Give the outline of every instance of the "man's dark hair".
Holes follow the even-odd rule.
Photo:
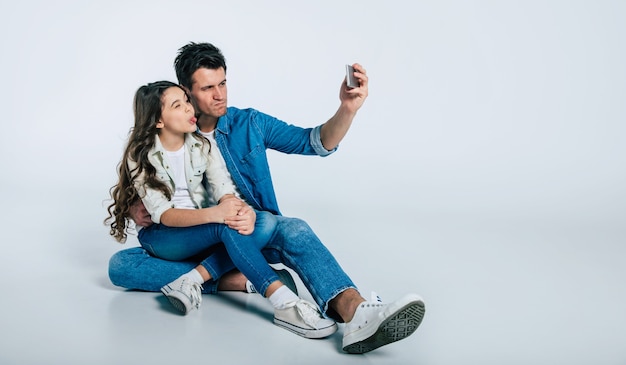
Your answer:
[[[179,84],[191,90],[192,84],[191,78],[194,72],[200,68],[217,69],[221,67],[226,71],[226,62],[224,56],[218,48],[209,43],[197,43],[191,42],[180,48],[178,54],[175,59],[174,64],[176,74]]]

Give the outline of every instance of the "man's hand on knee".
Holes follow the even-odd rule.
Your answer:
[[[134,221],[137,226],[147,227],[153,224],[151,217],[141,200],[138,200],[130,206],[129,210],[130,218]]]

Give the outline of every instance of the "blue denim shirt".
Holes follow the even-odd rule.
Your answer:
[[[266,150],[271,149],[281,152],[291,154],[327,156],[335,152],[337,148],[329,151],[322,146],[320,135],[321,125],[314,128],[304,128],[288,124],[278,119],[253,109],[240,109],[233,107],[229,107],[226,114],[219,118],[215,133],[215,138],[234,182],[246,201],[255,209],[269,211],[275,214],[280,214],[269,168]]]

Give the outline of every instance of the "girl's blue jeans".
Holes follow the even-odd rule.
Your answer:
[[[261,251],[268,263],[281,263],[295,271],[322,311],[327,316],[341,322],[342,320],[330,306],[329,302],[339,294],[349,288],[356,288],[351,280],[306,222],[300,219],[280,216],[274,216],[277,222],[276,229],[270,241]],[[180,261],[171,261],[157,258],[141,247],[131,248],[119,251],[112,256],[109,262],[109,278],[114,285],[130,289],[158,292],[162,286],[173,281],[181,275],[191,270],[200,263],[209,261],[216,273],[213,277],[217,279],[223,274],[235,268],[225,249],[219,245],[214,245],[207,251],[200,252],[194,257]],[[217,293],[217,280],[212,280],[203,285],[205,293]]]
[[[198,263],[208,271],[212,278],[218,278],[226,272],[232,270],[233,265],[242,272],[261,294],[264,294],[268,286],[279,278],[269,265],[261,252],[273,236],[276,226],[276,218],[269,212],[256,212],[255,230],[249,235],[243,235],[223,224],[212,223],[188,227],[171,227],[161,224],[154,224],[139,231],[138,238],[142,247],[153,256],[159,258],[170,261],[182,261],[187,260],[201,253],[222,242],[226,250],[217,250],[216,254],[210,256]]]

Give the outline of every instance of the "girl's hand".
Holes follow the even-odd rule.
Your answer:
[[[221,222],[225,223],[227,218],[232,217],[237,215],[239,211],[247,205],[241,200],[229,195],[222,198],[217,206],[218,211],[221,218]]]
[[[244,205],[239,211],[236,215],[226,218],[224,222],[230,228],[236,230],[243,235],[249,235],[253,233],[255,225],[256,218],[256,214],[254,210],[248,205]]]

